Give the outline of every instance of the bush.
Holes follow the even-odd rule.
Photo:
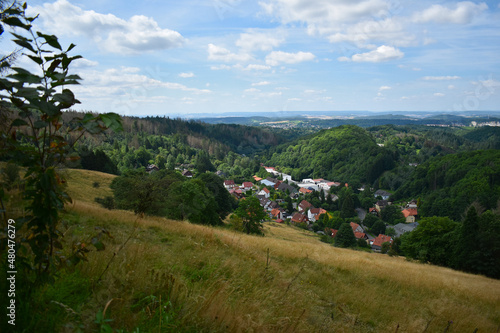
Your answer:
[[[93,200],[98,203],[103,207],[107,209],[111,210],[115,208],[114,198],[110,196],[105,196],[107,197],[103,198],[98,197]]]

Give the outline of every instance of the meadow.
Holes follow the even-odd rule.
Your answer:
[[[322,242],[312,233],[283,224],[265,223],[265,236],[251,236],[223,228],[214,228],[161,218],[141,217],[127,211],[107,210],[94,203],[94,197],[111,194],[108,186],[113,176],[89,171],[69,170],[68,190],[74,201],[66,207],[65,249],[69,249],[79,242],[89,242],[104,228],[107,233],[99,233],[106,249],[88,252],[88,261],[62,273],[57,282],[40,292],[38,300],[47,306],[38,310],[38,327],[55,327],[60,331],[94,331],[151,332],[473,332],[498,332],[500,325],[500,281],[436,266],[408,261],[404,258],[337,248]]]

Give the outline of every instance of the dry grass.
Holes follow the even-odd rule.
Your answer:
[[[115,299],[107,310],[107,317],[114,318],[113,327],[130,329],[148,322],[148,326],[140,331],[158,331],[160,323],[154,315],[158,308],[135,312],[130,310],[145,294],[169,299],[175,311],[175,320],[170,322],[162,321],[162,327],[177,331],[272,332],[395,332],[399,324],[398,332],[443,332],[452,320],[448,332],[472,332],[477,328],[482,332],[497,332],[500,325],[500,281],[439,267],[409,262],[402,258],[394,258],[384,255],[335,248],[321,242],[313,234],[284,225],[266,224],[264,237],[250,236],[224,229],[214,228],[158,218],[139,219],[130,212],[105,210],[92,203],[87,195],[82,201],[77,198],[73,204],[68,206],[68,214],[72,220],[68,241],[89,237],[94,233],[94,226],[99,225],[110,230],[115,239],[106,240],[107,250],[90,254],[90,263],[82,266],[82,273],[95,283],[111,259],[110,268],[94,286],[94,294],[82,313],[85,322],[91,323],[98,309],[103,309],[109,300]],[[81,178],[80,182],[93,181],[90,175]],[[120,252],[120,246],[131,236],[130,240]],[[93,326],[89,323],[86,329],[91,330]]]

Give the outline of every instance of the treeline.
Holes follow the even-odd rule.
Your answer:
[[[178,220],[188,220],[193,223],[212,225],[221,225],[226,216],[236,207],[236,203],[224,186],[221,178],[212,173],[203,173],[193,179],[186,178],[176,172],[168,170],[157,171],[150,174],[142,170],[132,170],[112,180],[111,187],[114,197],[97,198],[96,201],[109,209],[117,208],[121,209],[132,210],[137,214],[144,214],[165,217]]]
[[[467,211],[465,216],[460,224],[447,217],[431,217],[420,220],[417,228],[410,233],[404,234],[393,247],[397,253],[419,261],[452,268],[464,271],[500,279],[500,243],[497,238],[500,231],[500,215],[496,212],[490,210],[483,212],[481,207],[479,211],[475,206],[471,206]]]
[[[460,220],[465,208],[474,202],[478,202],[487,209],[496,208],[500,197],[500,150],[479,150],[434,158],[416,168],[409,178],[396,192],[394,196],[395,200],[411,197],[421,197],[422,204],[419,211],[425,216],[447,216],[456,220]]]

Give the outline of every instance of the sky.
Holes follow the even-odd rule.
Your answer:
[[[168,116],[198,113],[302,111],[455,111],[500,110],[500,6],[498,1],[394,0],[175,0],[120,1],[116,0],[84,0],[28,1],[28,13],[41,15],[35,22],[39,31],[57,35],[63,45],[76,44],[73,55],[82,55],[84,59],[74,62],[72,71],[83,78],[82,84],[73,89],[81,103],[76,109],[140,116]],[[4,36],[0,43],[9,43]]]

